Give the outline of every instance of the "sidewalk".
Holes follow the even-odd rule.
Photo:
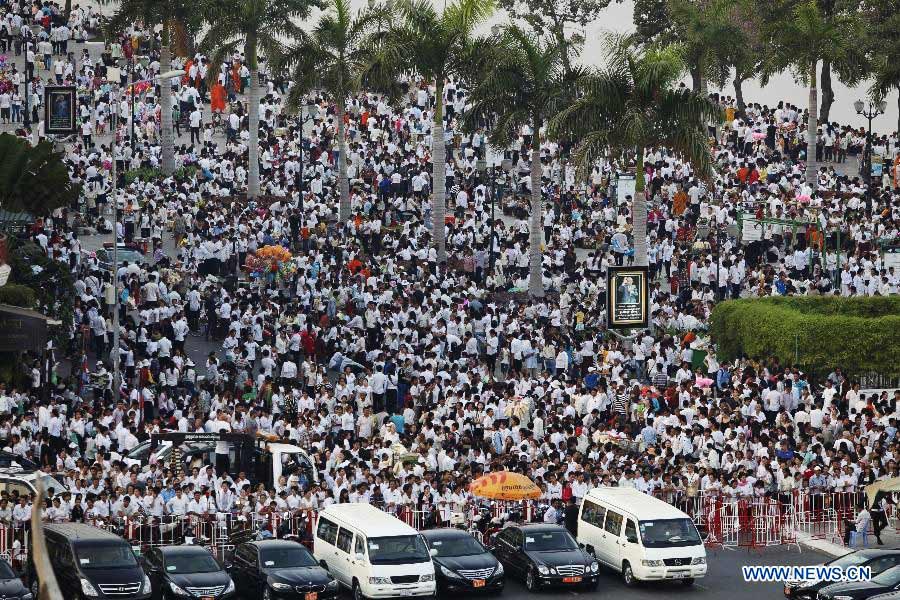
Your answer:
[[[849,548],[841,543],[836,543],[826,540],[814,538],[798,532],[797,539],[800,545],[826,554],[832,557],[838,557],[863,547],[859,545]],[[883,530],[881,534],[883,545],[878,545],[877,541],[874,535],[870,534],[867,539],[867,544],[865,547],[872,549],[895,549],[900,548],[900,534],[894,526],[890,526]]]

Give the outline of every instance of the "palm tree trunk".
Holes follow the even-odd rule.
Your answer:
[[[342,92],[338,92],[336,95],[337,128],[338,148],[338,172],[339,182],[338,187],[340,196],[339,209],[339,217],[341,223],[347,223],[351,216],[351,207],[349,191],[349,183],[347,169],[347,152],[345,136],[344,114],[345,112],[344,98]]]
[[[171,84],[169,80],[160,80],[161,111],[160,124],[161,150],[161,167],[164,175],[171,175],[175,170],[175,165],[173,115]],[[162,45],[160,59],[162,72],[172,71],[172,58],[169,46],[169,38],[166,32],[168,26],[164,23]]]
[[[443,123],[443,96],[444,82],[441,77],[436,82],[436,98],[432,136],[433,190],[432,194],[433,228],[433,242],[437,255],[437,264],[446,263],[445,227],[446,195],[446,154]]]
[[[255,64],[250,69],[250,81],[247,92],[248,104],[249,145],[248,152],[249,167],[248,172],[248,198],[258,197],[260,193],[259,150],[259,107],[258,78],[258,70]]]
[[[830,109],[834,102],[835,95],[832,84],[831,71],[831,63],[828,61],[823,61],[819,83],[822,91],[821,98],[821,104],[819,112],[819,122],[828,124],[830,116]]]
[[[733,85],[735,93],[735,97],[737,106],[737,110],[743,115],[746,109],[746,105],[744,99],[742,88],[743,79],[738,75],[736,75],[733,81]]]
[[[529,294],[533,297],[540,298],[544,296],[544,292],[542,272],[542,208],[541,175],[539,121],[535,119],[534,124],[535,132],[532,139],[531,160],[531,210],[529,231],[530,235],[529,250]]]
[[[815,185],[817,170],[816,159],[817,108],[818,110],[816,75],[816,66],[814,63],[809,70],[810,83],[808,111],[807,138],[807,150],[805,178],[807,184],[811,186]]]
[[[637,151],[637,158],[635,192],[632,209],[634,248],[634,265],[639,266],[648,266],[647,231],[647,208],[645,195],[644,158],[644,148],[640,147]]]

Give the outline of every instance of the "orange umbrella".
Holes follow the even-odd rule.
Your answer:
[[[470,491],[476,496],[490,499],[505,500],[539,499],[542,494],[540,488],[526,476],[512,472],[503,471],[486,474],[470,484]]]

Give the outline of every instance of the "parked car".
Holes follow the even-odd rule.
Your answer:
[[[7,561],[0,559],[0,597],[9,600],[32,600],[33,597],[31,593]]]
[[[44,526],[44,535],[52,568],[65,600],[82,600],[86,598],[114,598],[122,600],[150,600],[152,587],[149,579],[140,566],[129,543],[117,535],[85,523],[49,523]],[[38,580],[35,566],[32,561],[33,553],[30,547],[28,554],[29,560],[25,570],[31,593],[36,598],[38,594]]]
[[[244,543],[236,548],[230,571],[237,588],[238,597],[245,599],[260,598],[264,600],[328,600],[338,597],[338,583],[325,569],[320,566],[310,552],[302,545],[292,541],[271,539]]]
[[[817,600],[867,600],[873,596],[892,591],[900,590],[900,566],[894,566],[872,577],[869,581],[859,582],[848,582],[834,583],[826,586],[819,590]]]
[[[422,531],[422,534],[429,548],[435,568],[438,593],[502,592],[504,585],[504,570],[497,558],[469,533],[458,529],[447,528]]]
[[[67,490],[66,486],[61,483],[53,476],[45,473],[39,470],[30,470],[17,467],[10,467],[6,468],[0,468],[0,489],[7,491],[11,494],[18,489],[19,495],[24,495],[37,494],[36,481],[40,479],[45,490],[50,490],[56,495],[61,493]]]
[[[873,577],[892,567],[900,565],[900,549],[863,549],[846,554],[823,564],[830,566],[846,568],[852,566],[868,566],[871,570]],[[795,600],[815,600],[818,593],[821,589],[833,583],[833,581],[824,580],[815,582],[805,581],[793,581],[785,582],[783,592],[786,597]]]
[[[22,456],[9,452],[0,450],[0,468],[19,468],[30,471],[40,469],[40,465]]]
[[[544,586],[580,586],[595,590],[599,581],[599,563],[587,552],[579,546],[567,530],[557,525],[533,524],[505,528],[496,537],[492,551],[509,575],[523,579],[529,591],[534,591]]]
[[[175,597],[183,597],[198,598],[202,600],[228,600],[236,597],[234,582],[223,567],[215,559],[206,548],[190,545],[153,547],[145,553],[144,566],[151,582],[154,599],[169,599]]]

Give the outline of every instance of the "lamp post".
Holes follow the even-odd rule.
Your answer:
[[[872,156],[872,122],[873,118],[885,113],[886,109],[886,101],[882,100],[878,102],[869,101],[867,104],[861,100],[857,100],[854,104],[856,112],[868,120],[868,125],[865,150],[863,179],[866,184],[866,207],[867,213],[871,214],[872,208],[872,184],[871,180]]]
[[[117,189],[117,166],[116,155],[117,151],[118,103],[118,89],[114,87],[111,93],[111,101],[114,97],[116,109],[111,111],[112,127],[112,137],[111,148],[112,164],[111,169],[112,181],[111,190],[113,221],[113,241],[111,266],[114,296],[113,315],[113,346],[111,355],[113,370],[112,392],[114,401],[118,399],[121,387],[120,350],[120,325],[119,321],[120,303],[118,272],[118,212]],[[143,81],[153,82],[157,80],[161,81],[184,75],[184,69],[169,71]],[[143,82],[133,81],[132,86]]]
[[[304,195],[304,183],[303,179],[304,163],[304,140],[303,133],[304,125],[313,119],[313,108],[317,104],[310,98],[306,98],[304,102],[300,107],[299,124],[299,159],[300,165],[296,177],[296,184],[299,196],[299,208],[301,215],[301,224],[303,223]]]

